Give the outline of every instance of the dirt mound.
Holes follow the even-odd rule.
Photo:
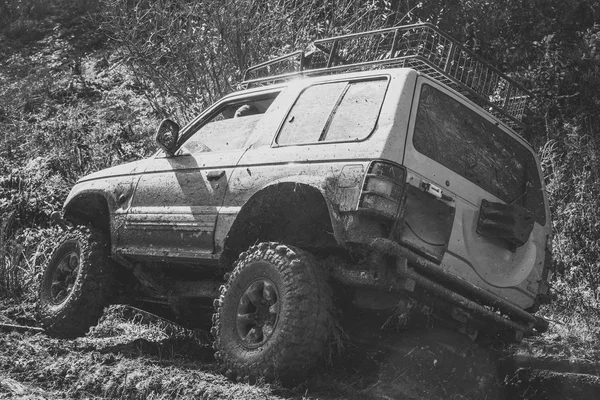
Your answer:
[[[184,346],[179,346],[183,339],[153,341],[147,338],[123,335],[113,338],[95,338],[90,336],[79,340],[63,340],[53,339],[41,334],[32,335],[13,332],[7,335],[0,335],[0,395],[9,398],[16,396],[26,396],[45,398],[69,398],[86,397],[143,399],[150,398],[202,398],[219,399],[223,398],[276,399],[266,388],[232,383],[216,372],[214,363],[189,358],[203,351],[186,351],[195,344],[189,342]]]

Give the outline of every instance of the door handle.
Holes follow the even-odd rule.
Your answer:
[[[225,171],[223,170],[219,171],[212,171],[207,174],[207,179],[210,181],[214,181],[218,180],[225,175]]]

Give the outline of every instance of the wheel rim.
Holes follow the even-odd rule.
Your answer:
[[[252,348],[257,347],[265,343],[272,335],[277,324],[280,309],[279,294],[275,285],[269,279],[261,279],[253,282],[249,285],[240,299],[236,315],[236,322],[237,334],[244,345]]]
[[[52,276],[50,290],[50,296],[52,303],[59,304],[65,301],[72,291],[76,280],[79,269],[79,256],[77,252],[71,251],[64,255],[60,260]]]

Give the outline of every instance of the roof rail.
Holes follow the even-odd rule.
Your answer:
[[[240,86],[246,88],[272,84],[289,80],[301,76],[314,76],[375,69],[408,67],[421,72],[449,86],[468,97],[506,123],[514,128],[524,127],[521,121],[531,93],[516,82],[430,23],[421,23],[340,36],[314,41],[310,51],[297,51],[251,67],[246,70]]]

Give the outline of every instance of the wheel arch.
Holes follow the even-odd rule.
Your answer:
[[[77,225],[90,225],[100,230],[109,238],[111,237],[110,233],[110,218],[108,201],[104,193],[97,191],[83,191],[68,199],[63,207],[64,218],[69,221]]]
[[[303,248],[341,247],[343,234],[342,219],[339,213],[328,199],[324,190],[311,184],[285,181],[274,183],[265,187],[256,193],[244,204],[233,223],[225,239],[220,259],[220,265],[228,270],[240,253],[258,242],[276,241]]]

